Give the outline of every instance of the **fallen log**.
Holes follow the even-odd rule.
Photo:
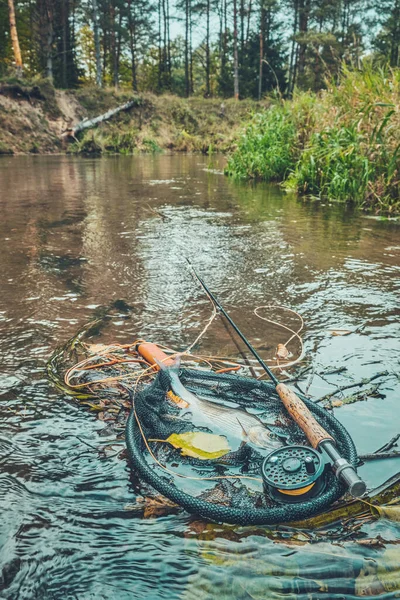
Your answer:
[[[96,126],[101,123],[110,119],[114,116],[121,112],[128,111],[135,106],[139,106],[141,102],[139,98],[133,98],[133,99],[113,109],[111,109],[105,113],[96,117],[89,119],[86,118],[79,122],[74,126],[66,130],[63,134],[65,136],[75,138],[77,134],[86,129],[92,128]]]

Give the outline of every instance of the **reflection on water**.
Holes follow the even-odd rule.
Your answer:
[[[273,302],[290,306],[304,315],[307,359],[317,368],[346,365],[348,379],[356,381],[387,368],[391,374],[379,389],[386,396],[343,407],[336,414],[350,430],[360,452],[376,450],[398,432],[398,341],[400,228],[397,223],[368,219],[340,206],[303,203],[271,186],[235,184],[218,173],[218,164],[208,171],[207,158],[162,156],[87,160],[64,157],[7,157],[0,160],[0,268],[2,287],[0,302],[0,408],[2,427],[0,434],[0,503],[2,510],[0,558],[0,597],[9,599],[179,598],[183,600],[216,598],[395,598],[399,589],[398,525],[382,521],[363,527],[364,536],[388,539],[384,548],[369,548],[350,536],[327,543],[322,534],[310,537],[301,532],[294,541],[284,529],[249,531],[210,525],[205,529],[185,514],[144,521],[125,509],[134,497],[125,460],[116,456],[102,460],[93,449],[108,440],[98,435],[104,424],[50,388],[44,368],[48,355],[109,302],[123,298],[132,311],[116,314],[106,339],[126,340],[141,336],[183,348],[197,336],[211,312],[209,304],[186,270],[184,256],[190,257],[237,322],[269,358],[283,333],[254,317],[253,308]],[[202,341],[203,351],[235,354],[230,337],[217,322]],[[365,465],[361,471],[371,488],[399,470],[394,460]],[[316,377],[310,383],[309,393],[319,397],[333,387]],[[356,331],[347,337],[333,337],[329,330],[337,328]]]

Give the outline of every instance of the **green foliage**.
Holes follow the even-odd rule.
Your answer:
[[[362,202],[365,196],[369,181],[373,174],[374,167],[367,157],[362,154],[363,137],[354,126],[334,128],[313,135],[307,147],[304,151],[285,185],[286,189],[294,189],[303,193],[343,201],[351,199],[356,202]]]
[[[151,138],[144,138],[142,141],[142,147],[140,151],[154,154],[163,152],[162,151],[162,150],[155,140]]]
[[[285,106],[279,105],[271,108],[265,112],[254,116],[245,133],[240,140],[236,151],[229,160],[226,172],[232,176],[240,178],[254,178],[269,181],[284,179],[288,172],[294,165],[295,154],[294,149],[296,137],[296,130],[290,114]]]
[[[334,201],[350,202],[377,213],[392,213],[400,211],[400,72],[378,67],[371,63],[365,63],[362,69],[352,71],[345,67],[339,83],[327,82],[327,90],[316,96],[311,93],[295,94],[292,101],[285,101],[272,110],[254,117],[228,164],[227,173],[235,177],[285,181],[284,187],[302,194],[309,194]]]
[[[4,143],[0,141],[0,155],[5,155],[9,154],[11,155],[14,153],[13,150]]]
[[[100,155],[105,152],[106,146],[106,141],[102,133],[98,130],[90,130],[86,131],[82,138],[76,142],[71,146],[69,151],[73,154],[95,155]]]

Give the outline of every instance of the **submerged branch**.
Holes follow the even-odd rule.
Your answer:
[[[360,401],[365,401],[369,397],[383,397],[383,395],[378,392],[379,385],[376,384],[365,390],[361,390],[357,392],[342,399],[332,399],[325,404],[324,403],[324,408],[328,409],[337,408],[344,405],[348,405]]]
[[[360,387],[368,384],[378,378],[389,375],[389,371],[383,371],[378,373],[377,373],[369,378],[362,379],[360,382],[339,386],[333,391],[320,398],[315,401],[317,403],[323,402],[342,392],[342,391],[356,387]]]
[[[359,454],[359,459],[362,461],[367,461],[383,459],[394,458],[400,457],[400,451],[393,451],[391,452],[378,452],[360,455]]]

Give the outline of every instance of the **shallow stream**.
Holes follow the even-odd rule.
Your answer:
[[[265,358],[272,359],[276,345],[291,337],[281,329],[257,318],[253,308],[274,303],[294,309],[304,317],[305,356],[300,366],[313,365],[302,386],[314,398],[387,369],[388,375],[377,380],[379,396],[336,409],[335,414],[352,434],[360,454],[374,451],[399,432],[399,320],[400,222],[376,219],[334,204],[319,204],[286,195],[274,186],[233,183],[221,174],[222,160],[193,156],[121,157],[87,159],[58,156],[3,157],[0,161],[0,356],[0,508],[0,597],[12,600],[122,599],[176,600],[241,599],[400,598],[399,524],[379,519],[351,535],[315,535],[282,527],[249,529],[206,524],[184,513],[151,519],[138,518],[129,508],[135,500],[126,459],[118,453],[106,458],[95,449],[105,445],[104,423],[53,388],[46,377],[46,361],[57,346],[64,343],[103,308],[122,299],[130,310],[117,311],[106,333],[96,341],[130,341],[141,336],[183,349],[193,341],[212,313],[209,303],[188,272],[183,257],[189,256],[209,285]],[[201,352],[235,355],[236,349],[222,325],[216,321],[201,342]],[[371,489],[400,471],[400,462],[395,459],[368,463],[359,470]],[[285,311],[262,309],[259,313],[292,326]],[[347,371],[322,379],[315,373],[344,366]],[[383,538],[383,547],[370,547],[359,540]],[[289,347],[295,359],[301,349],[295,338]],[[347,335],[331,335],[338,330],[352,332]]]

